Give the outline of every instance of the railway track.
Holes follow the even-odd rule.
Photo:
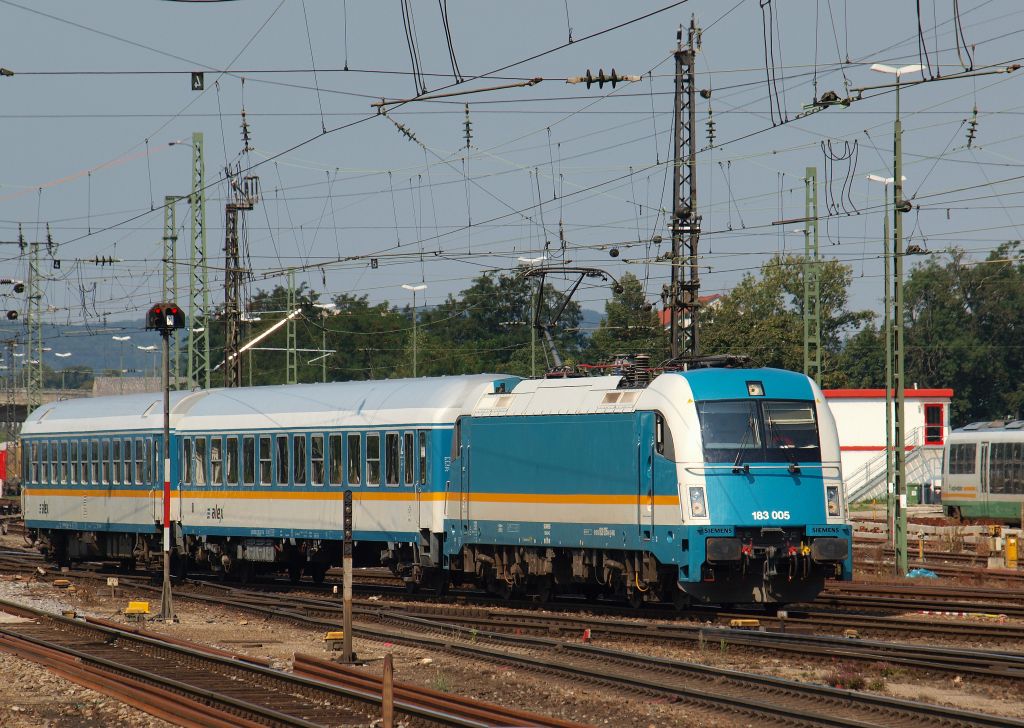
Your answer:
[[[292,726],[303,728],[330,726],[365,725],[374,721],[381,713],[381,681],[350,670],[313,669],[316,658],[305,658],[298,673],[286,673],[255,661],[219,650],[154,635],[127,630],[104,621],[69,619],[0,600],[0,610],[27,620],[0,627],[0,648],[34,661],[75,682],[106,693],[177,724],[191,726]],[[467,701],[406,685],[395,684],[395,714],[420,726],[550,726],[554,728],[572,728],[578,724],[473,701]]]

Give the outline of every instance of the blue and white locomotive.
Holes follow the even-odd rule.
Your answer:
[[[532,379],[485,375],[209,390],[171,395],[171,452],[173,547],[176,561],[239,574],[286,569],[296,581],[304,571],[320,582],[329,566],[340,563],[343,491],[352,490],[356,565],[386,564],[413,586],[424,584],[443,590],[451,582],[476,582],[496,593],[618,595],[639,602],[783,603],[814,598],[828,578],[851,579],[851,534],[846,516],[836,427],[820,390],[804,375],[779,370],[715,368],[663,373],[649,381],[634,375]],[[50,557],[61,562],[102,559],[155,564],[160,554],[162,405],[159,394],[63,401],[42,406],[23,425],[23,506],[28,530]]]

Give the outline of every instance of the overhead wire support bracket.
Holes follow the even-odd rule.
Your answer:
[[[540,83],[545,79],[541,77],[536,77],[525,81],[482,88],[470,89],[442,93],[426,94],[400,99],[393,99],[383,98],[370,104],[372,108],[378,109],[378,113],[385,113],[386,107],[421,101],[428,101],[471,94],[517,88],[531,87]]]

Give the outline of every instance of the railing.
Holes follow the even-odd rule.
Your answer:
[[[846,491],[848,502],[862,501],[886,492],[886,454],[884,450],[876,456],[857,469],[853,475],[845,479]],[[937,473],[930,466],[929,458],[924,457],[924,427],[917,427],[909,432],[904,440],[909,448],[906,452],[905,467],[908,482],[918,482],[934,478]]]

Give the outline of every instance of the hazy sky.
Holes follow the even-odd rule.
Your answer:
[[[386,119],[369,106],[375,98],[406,98],[416,92],[400,1],[242,0],[227,2],[0,0],[0,65],[16,73],[0,79],[0,240],[43,239],[49,222],[55,244],[46,261],[45,302],[53,323],[137,316],[160,295],[164,195],[186,193],[191,183],[190,148],[168,143],[203,131],[206,145],[208,245],[213,303],[222,301],[224,166],[239,164],[260,178],[262,198],[245,222],[253,291],[285,282],[279,271],[291,266],[310,266],[297,277],[329,295],[345,292],[404,305],[411,297],[399,284],[426,282],[426,303],[436,303],[485,270],[508,269],[548,248],[549,259],[637,274],[656,301],[669,270],[654,258],[669,249],[664,208],[670,204],[673,60],[676,27],[695,13],[704,29],[697,84],[713,93],[698,102],[702,293],[725,292],[777,250],[802,250],[803,237],[770,222],[804,215],[804,167],[816,164],[822,187],[821,253],[852,265],[854,305],[879,310],[883,187],[865,181],[865,174],[891,175],[894,93],[873,90],[852,105],[794,119],[816,95],[890,81],[867,67],[874,61],[899,65],[929,61],[934,76],[957,74],[971,60],[976,68],[1018,62],[1024,6],[1012,0],[962,0],[959,33],[949,0],[922,1],[924,52],[920,50],[915,3],[833,0],[689,2],[629,23],[668,4],[645,2],[447,2],[452,45],[465,83],[455,83],[439,3],[409,1],[426,89],[481,89],[541,77],[536,85],[402,105]],[[1021,153],[1018,129],[1024,71],[917,85],[902,92],[906,178],[916,209],[904,219],[912,242],[937,254],[955,244],[980,257],[1004,240],[1020,238]],[[565,77],[614,68],[645,79],[613,89],[565,84]],[[1,247],[0,277],[26,278],[26,261],[11,244]],[[179,257],[188,255],[188,210],[178,204]],[[581,289],[578,301],[600,311],[607,287]],[[242,155],[241,110],[245,106],[253,150]],[[205,92],[191,91],[189,71],[205,70]],[[715,147],[709,148],[706,122],[711,111],[715,122]],[[976,106],[977,134],[968,149],[967,131]],[[468,103],[472,137],[466,149],[464,103]],[[119,258],[114,266],[96,266],[94,255]],[[829,144],[840,160],[827,164],[822,144]],[[6,307],[24,307],[24,297],[9,296]]]

